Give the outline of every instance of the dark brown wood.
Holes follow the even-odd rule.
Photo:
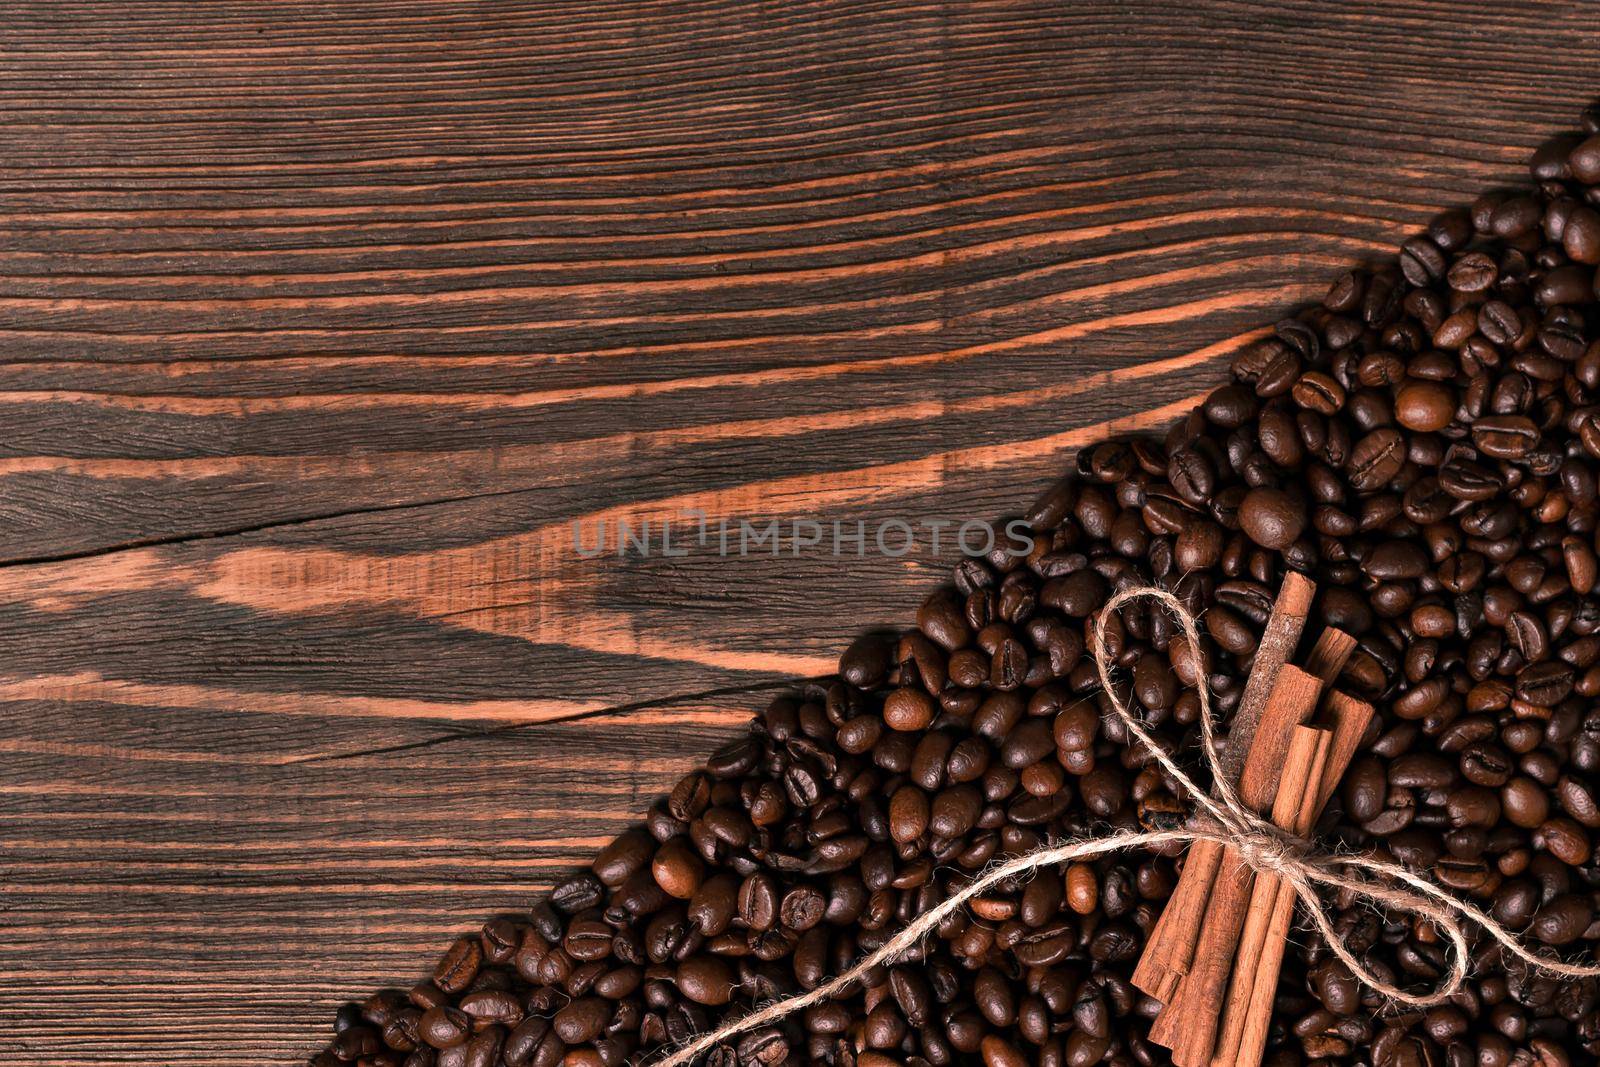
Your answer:
[[[1435,211],[1517,177],[1532,146],[1571,123],[1591,92],[1600,45],[1582,8],[1401,3],[635,4],[165,3],[9,3],[0,22],[0,797],[0,1019],[11,1064],[289,1065],[315,1046],[340,1000],[416,977],[456,931],[526,902],[622,827],[786,678],[823,672],[857,629],[905,619],[955,555],[865,558],[578,558],[570,548],[572,520],[670,518],[692,509],[735,519],[988,518],[1017,512],[1086,442],[1118,429],[1161,426],[1210,386],[1239,340],[1322,291],[1332,270],[1385,252]]]

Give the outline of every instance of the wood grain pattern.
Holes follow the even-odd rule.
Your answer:
[[[8,3],[0,34],[0,907],[0,1016],[12,1064],[287,1065],[305,1056],[340,1000],[415,977],[455,931],[525,902],[618,829],[788,678],[823,672],[857,629],[903,619],[955,558],[924,546],[907,558],[576,556],[570,524],[610,519],[986,517],[1016,513],[1083,442],[1122,428],[1160,426],[1206,389],[1237,342],[1321,290],[1336,267],[1382,254],[1436,210],[1518,177],[1527,152],[1587,103],[1600,46],[1583,9],[1533,3],[1489,13],[1429,0],[1388,3],[655,3],[83,3]]]

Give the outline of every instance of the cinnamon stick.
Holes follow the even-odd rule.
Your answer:
[[[1191,846],[1179,882],[1162,914],[1134,973],[1133,985],[1164,1003],[1171,1003],[1181,977],[1189,971],[1200,934],[1200,928],[1222,859],[1223,845],[1203,840]],[[1336,679],[1356,647],[1356,639],[1343,631],[1329,626],[1319,636],[1306,658],[1305,672],[1327,685]],[[1362,721],[1349,745],[1357,743],[1366,724]],[[1288,723],[1278,723],[1273,729],[1286,730]]]
[[[1273,691],[1278,673],[1294,653],[1315,595],[1316,586],[1308,577],[1296,571],[1289,571],[1284,578],[1262,636],[1239,704],[1231,720],[1227,746],[1220,761],[1225,775],[1230,781],[1237,781],[1242,773],[1253,738]]]
[[[1223,1013],[1220,1039],[1210,1067],[1258,1067],[1262,1060],[1278,981],[1296,901],[1294,890],[1277,879],[1258,879]],[[1336,690],[1328,695],[1319,720],[1329,737],[1320,775],[1310,783],[1295,817],[1293,833],[1309,835],[1348,766],[1374,714],[1373,706]],[[1265,921],[1258,917],[1265,886],[1271,881],[1273,893]],[[1278,817],[1279,811],[1275,801],[1274,822],[1289,829]]]
[[[1188,972],[1200,934],[1200,928],[1223,855],[1223,846],[1215,841],[1200,841],[1191,846],[1178,884],[1155,927],[1133,976],[1133,985],[1166,1004],[1171,1001],[1181,977]],[[1306,660],[1306,672],[1326,684],[1336,679],[1356,647],[1356,639],[1343,631],[1329,626],[1319,636]],[[1284,730],[1291,724],[1285,721],[1273,724],[1273,743],[1262,755],[1270,759]],[[1257,667],[1262,669],[1272,664],[1258,656]],[[1246,761],[1247,767],[1255,757],[1253,751]]]
[[[1275,874],[1263,872],[1256,877],[1220,1020],[1220,1033],[1210,1067],[1246,1067],[1243,1058],[1259,1042],[1257,1057],[1264,1051],[1273,998],[1295,900],[1294,891]],[[1272,811],[1273,824],[1299,835],[1306,835],[1315,824],[1317,801],[1333,749],[1334,731],[1322,727],[1300,727],[1296,732],[1282,783]]]
[[[1329,627],[1322,631],[1305,660],[1304,669],[1330,686],[1336,680],[1355,649],[1357,642],[1353,636],[1337,628]]]
[[[1327,695],[1317,721],[1333,731],[1333,746],[1328,769],[1320,785],[1314,816],[1319,816],[1337,787],[1360,744],[1374,715],[1374,706],[1336,689]]]
[[[1207,902],[1223,859],[1224,847],[1218,842],[1203,840],[1193,842],[1189,847],[1177,886],[1165,905],[1131,979],[1134,986],[1163,1003],[1170,1003],[1181,978],[1189,969]]]
[[[1150,936],[1132,979],[1133,986],[1167,1004],[1171,1001],[1181,976],[1189,971],[1196,950],[1202,918],[1224,856],[1222,845],[1204,841],[1191,845],[1179,881]],[[1288,572],[1276,597],[1240,701],[1231,722],[1228,743],[1220,761],[1227,780],[1238,785],[1246,764],[1255,758],[1254,743],[1280,670],[1285,666],[1298,643],[1317,587],[1300,572]],[[1278,724],[1263,757],[1285,745],[1289,725]]]
[[[1253,881],[1252,872],[1231,849],[1225,849],[1212,886],[1194,916],[1195,943],[1187,971],[1151,1028],[1150,1040],[1174,1050],[1174,1064],[1206,1063],[1214,1043],[1220,1006],[1231,969],[1234,950],[1245,919]],[[1295,729],[1315,711],[1322,682],[1298,668],[1288,664],[1280,669],[1239,781],[1239,798],[1246,807],[1263,814],[1273,804]]]

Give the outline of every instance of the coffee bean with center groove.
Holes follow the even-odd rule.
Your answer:
[[[1464,293],[1477,293],[1485,291],[1493,286],[1499,275],[1499,269],[1494,259],[1482,252],[1473,251],[1462,255],[1448,268],[1447,279],[1452,290]]]
[[[1444,274],[1448,264],[1445,256],[1434,242],[1425,237],[1417,236],[1402,243],[1399,258],[1402,273],[1411,284],[1421,287],[1430,285]]]
[[[1478,311],[1478,328],[1480,333],[1496,345],[1504,347],[1511,343],[1520,333],[1523,327],[1522,323],[1515,308],[1503,300],[1489,300]]]
[[[561,911],[572,914],[598,906],[603,898],[604,886],[594,875],[585,873],[574,876],[552,889],[549,897],[551,904]]]
[[[523,1017],[523,1008],[520,1000],[509,991],[486,989],[467,994],[460,1002],[460,1009],[471,1018],[477,1030],[491,1024],[499,1024],[508,1027],[515,1026]]]
[[[480,932],[480,941],[486,961],[496,964],[505,964],[511,960],[520,944],[523,930],[517,923],[505,918],[498,918],[487,921]],[[372,1020],[380,1024],[383,1020],[375,1018]]]
[[[1346,466],[1348,482],[1358,492],[1372,492],[1385,488],[1399,473],[1405,461],[1405,442],[1398,431],[1389,426],[1373,431],[1360,439],[1351,450]]]
[[[740,886],[737,896],[737,908],[739,919],[746,927],[756,930],[766,930],[778,920],[779,895],[777,884],[772,875],[764,871],[757,870],[746,876]]]
[[[1528,455],[1538,444],[1540,436],[1537,426],[1525,416],[1498,415],[1481,417],[1473,423],[1471,432],[1473,444],[1487,456],[1497,459],[1518,460]]]
[[[483,959],[482,947],[476,939],[462,938],[455,941],[434,969],[433,980],[436,985],[447,993],[458,993],[466,989],[477,975]]]
[[[1520,671],[1516,676],[1515,689],[1517,698],[1527,704],[1548,707],[1558,704],[1572,692],[1575,682],[1575,675],[1571,667],[1563,663],[1547,660],[1531,664]]]
[[[779,917],[784,926],[802,933],[815,927],[822,921],[827,905],[827,898],[815,886],[801,885],[788,890],[780,904]]]
[[[576,960],[591,961],[605,958],[611,954],[613,931],[609,925],[597,919],[575,919],[568,929],[561,946]]]
[[[990,683],[994,689],[1008,691],[1017,689],[1022,685],[1027,673],[1029,662],[1028,652],[1022,643],[1014,638],[1004,638],[992,656],[990,668]]]
[[[1174,490],[1180,498],[1195,506],[1206,503],[1216,491],[1217,475],[1213,463],[1205,454],[1193,449],[1178,449],[1171,454],[1168,461],[1168,477]]]
[[[1297,405],[1325,416],[1332,416],[1344,406],[1346,398],[1345,389],[1331,376],[1321,371],[1307,371],[1298,378],[1291,391],[1291,397]]]
[[[1477,785],[1496,788],[1505,784],[1511,776],[1513,765],[1510,755],[1497,745],[1483,741],[1472,743],[1461,752],[1460,763],[1462,774],[1469,781]]]

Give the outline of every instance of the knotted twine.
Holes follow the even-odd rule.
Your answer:
[[[842,994],[875,968],[898,961],[970,900],[1015,877],[1047,866],[1134,849],[1207,840],[1227,845],[1252,871],[1275,875],[1292,887],[1327,946],[1361,983],[1393,1002],[1424,1009],[1447,1000],[1460,990],[1469,969],[1469,946],[1461,920],[1469,920],[1530,968],[1570,978],[1600,977],[1600,967],[1568,963],[1532,954],[1515,935],[1477,907],[1459,899],[1398,864],[1368,856],[1319,851],[1244,806],[1220,765],[1209,685],[1197,687],[1202,750],[1213,777],[1211,796],[1204,792],[1147,731],[1117,694],[1110,675],[1111,658],[1105,643],[1106,620],[1121,606],[1141,598],[1156,601],[1174,617],[1198,659],[1201,647],[1196,620],[1179,599],[1161,588],[1142,586],[1116,593],[1096,617],[1091,636],[1094,664],[1112,712],[1170,776],[1191,795],[1209,820],[1181,829],[1157,831],[1116,831],[1099,838],[1074,840],[1041,848],[995,865],[965,887],[929,909],[843,973],[809,991],[776,1000],[685,1045],[656,1063],[655,1067],[683,1067],[708,1050],[736,1036]],[[1318,885],[1343,890],[1384,907],[1428,920],[1450,943],[1449,967],[1442,982],[1431,993],[1410,993],[1367,968],[1335,930],[1317,894]]]

